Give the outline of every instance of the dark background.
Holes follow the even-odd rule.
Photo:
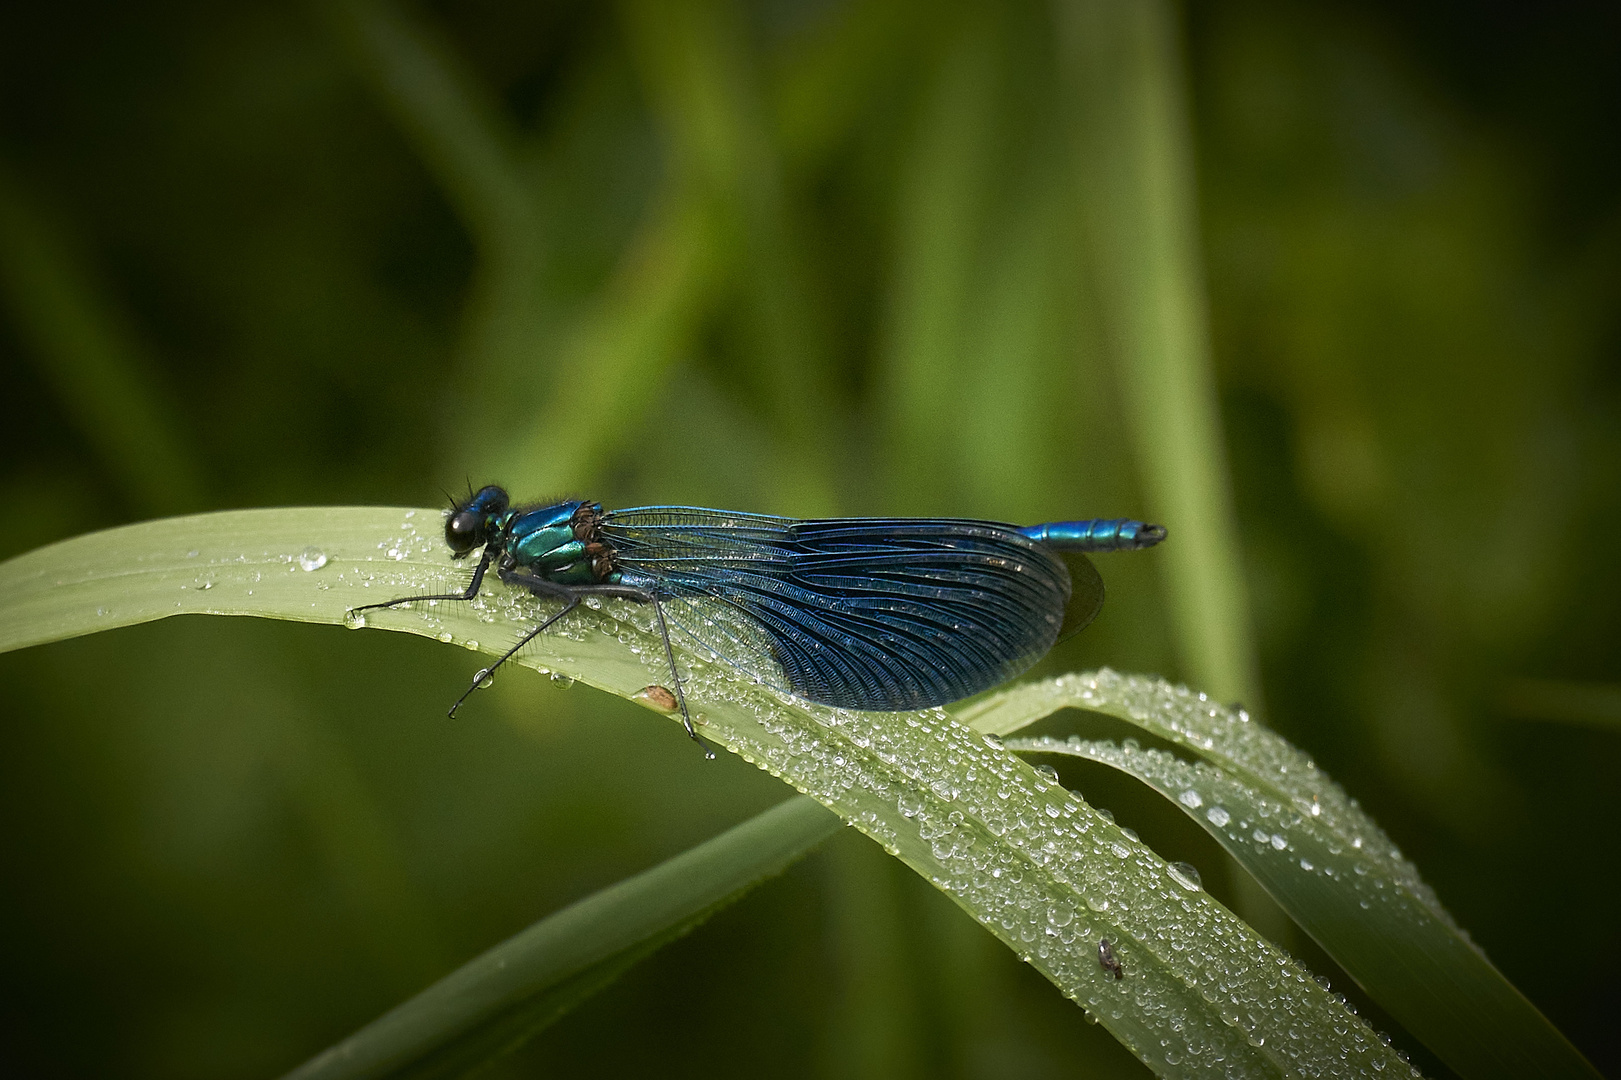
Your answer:
[[[285,504],[439,504],[441,488],[498,479],[527,496],[564,484],[611,504],[697,503],[781,513],[937,513],[1021,520],[1148,513],[1072,256],[1057,37],[1048,5],[783,0],[712,9],[704,39],[642,8],[470,1],[403,8],[460,70],[510,167],[481,174],[438,159],[325,5],[11,3],[0,13],[0,554],[159,514]],[[1213,349],[1268,722],[1314,755],[1387,829],[1495,962],[1607,1074],[1621,1073],[1617,983],[1621,636],[1621,18],[1612,4],[1425,4],[1194,4],[1182,11]],[[739,760],[705,764],[672,726],[613,698],[514,675],[449,724],[442,708],[468,675],[469,658],[416,639],[247,620],[174,620],[0,657],[0,1072],[34,1076],[264,1076],[283,1072],[457,964],[558,906],[702,840],[787,794]],[[1109,1037],[930,889],[851,834],[637,969],[502,1067],[516,1074],[1103,1076],[1144,1073]],[[1105,562],[1112,598],[1101,620],[1042,670],[1107,665],[1181,678],[1151,558]],[[1078,769],[1065,779],[1232,898],[1216,848],[1133,783]],[[943,281],[963,298],[955,329],[905,349],[909,299]],[[1262,928],[1344,989],[1430,1073],[1444,1071],[1357,994],[1308,940],[1262,910]],[[729,144],[701,123],[710,61],[747,138]],[[896,374],[905,359],[951,388],[942,408]],[[961,229],[919,230],[931,205],[956,193]]]

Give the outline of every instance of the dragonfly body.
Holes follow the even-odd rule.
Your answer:
[[[685,706],[671,636],[759,680],[814,702],[865,710],[917,709],[957,701],[1014,677],[1036,662],[1060,637],[1089,623],[1103,601],[1103,585],[1084,553],[1144,549],[1164,539],[1165,529],[1128,519],[1057,522],[1025,527],[965,519],[865,518],[802,520],[688,507],[648,507],[611,511],[583,499],[514,508],[503,489],[490,485],[453,510],[446,521],[446,541],[459,559],[482,545],[483,554],[467,591],[432,599],[473,599],[492,565],[501,581],[565,603],[493,666],[497,666],[588,595],[608,596],[654,605],[684,718]],[[372,607],[386,607],[428,597],[407,597]]]

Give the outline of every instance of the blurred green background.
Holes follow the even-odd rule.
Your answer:
[[[693,503],[781,513],[935,513],[1022,521],[1154,513],[1109,334],[1108,193],[1084,130],[1098,91],[1079,1],[985,3],[879,0],[592,4],[183,2],[10,4],[0,10],[0,557],[80,532],[170,513],[285,504],[440,504],[442,491],[498,479],[522,496],[586,493],[608,504]],[[1189,112],[1210,340],[1266,720],[1317,758],[1389,831],[1491,957],[1604,1072],[1619,1073],[1621,610],[1621,18],[1605,3],[1477,6],[1427,0],[1388,5],[1193,3],[1171,28]],[[734,758],[706,764],[673,725],[619,700],[516,673],[445,721],[473,660],[420,639],[246,620],[174,620],[0,657],[0,1072],[32,1076],[260,1077],[280,1073],[526,923],[772,805],[787,789]],[[498,1068],[499,1074],[1090,1077],[1147,1072],[947,901],[852,833],[637,969]],[[1432,1075],[1446,1074],[1225,865],[1216,846],[1135,783],[1077,767],[1065,779],[1170,857],[1199,863],[1211,888],[1345,991]],[[1096,666],[1195,677],[1173,634],[1162,561],[1103,559],[1112,597],[1096,626],[1049,657],[1044,672]]]

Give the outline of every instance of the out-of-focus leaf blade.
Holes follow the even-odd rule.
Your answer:
[[[1368,815],[1304,754],[1242,713],[1166,683],[1104,672],[1015,688],[964,711],[982,729],[1013,730],[1069,705],[1125,718],[1205,759],[1190,762],[1165,751],[1092,740],[1008,739],[1009,750],[1073,755],[1113,766],[1145,782],[1170,799],[1214,837],[1321,946],[1385,1009],[1464,1077],[1597,1076],[1577,1050],[1504,978],[1445,911],[1436,896]]]
[[[620,882],[542,920],[495,947],[290,1073],[289,1080],[351,1080],[387,1076],[431,1077],[454,1076],[513,1049],[648,954],[691,929],[765,879],[786,868],[838,829],[841,822],[813,800],[798,796],[650,870]]]

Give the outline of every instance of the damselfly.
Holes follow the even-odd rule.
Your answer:
[[[803,520],[689,507],[661,506],[605,511],[600,504],[578,500],[515,507],[499,486],[486,486],[449,512],[444,533],[454,558],[465,558],[482,545],[482,555],[464,592],[407,597],[353,609],[354,613],[426,600],[473,600],[492,566],[502,582],[563,604],[474,679],[450,713],[520,649],[591,596],[652,604],[684,725],[695,737],[671,638],[733,666],[750,678],[814,702],[866,711],[922,709],[963,699],[1025,672],[1062,637],[1089,624],[1104,601],[1103,582],[1084,553],[1142,549],[1164,540],[1165,528],[1129,519],[1102,519],[1019,526],[987,521],[937,518],[844,518]]]

